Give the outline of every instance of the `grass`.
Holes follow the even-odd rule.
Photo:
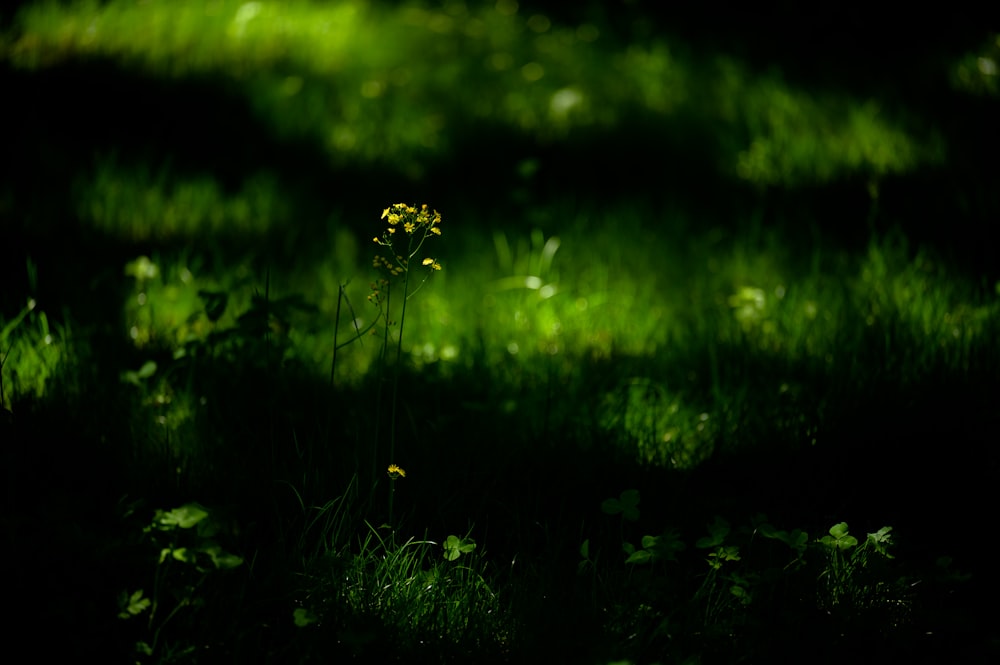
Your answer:
[[[786,484],[759,492],[757,505],[740,507],[721,496],[682,514],[669,507],[670,484],[727,459],[825,458],[853,448],[840,429],[850,414],[868,408],[912,418],[911,399],[953,404],[955,380],[973,388],[996,368],[997,299],[923,251],[911,252],[899,236],[873,240],[863,254],[825,249],[794,258],[779,234],[758,231],[733,239],[691,235],[652,257],[642,244],[644,218],[621,211],[611,224],[599,219],[569,221],[559,235],[496,233],[492,239],[442,227],[459,251],[412,301],[401,363],[400,461],[410,475],[386,482],[384,454],[373,447],[378,337],[341,348],[335,387],[329,381],[337,285],[351,267],[329,263],[268,272],[261,287],[244,261],[213,274],[186,250],[127,262],[122,268],[121,327],[113,335],[131,360],[120,376],[95,394],[45,393],[47,371],[65,385],[82,385],[77,366],[45,360],[45,314],[32,309],[5,324],[5,391],[15,417],[29,424],[42,415],[33,402],[118,404],[118,430],[105,445],[130,471],[113,485],[128,496],[194,499],[235,511],[237,521],[251,520],[250,532],[221,531],[186,548],[237,552],[244,564],[232,570],[186,558],[157,563],[183,570],[161,576],[186,592],[138,637],[153,661],[193,658],[209,644],[263,648],[274,657],[307,660],[318,654],[424,653],[426,657],[502,659],[546,641],[531,621],[546,596],[577,608],[565,619],[593,626],[596,651],[641,662],[658,654],[694,655],[723,627],[742,636],[733,645],[764,653],[762,613],[794,601],[810,607],[827,571],[815,533],[842,499],[817,502],[817,514],[783,505],[805,487],[839,496],[837,470],[824,480],[795,465],[774,465]],[[808,568],[768,553],[763,561],[709,569],[700,586],[693,519],[708,519],[714,509],[737,521],[779,509],[816,551]],[[622,561],[596,507],[633,473],[645,468],[644,494],[666,501],[642,531],[623,530],[618,541],[650,556],[651,568]],[[842,578],[836,593],[888,595],[865,603],[915,603],[902,587],[918,580],[904,565],[858,587]],[[874,610],[869,614],[846,613],[832,624],[865,635],[890,616],[888,646],[908,638],[917,620]],[[358,277],[346,289],[352,307],[341,307],[341,340],[374,316]],[[268,618],[240,615],[220,624],[211,615],[232,592],[263,606]],[[457,533],[492,550],[448,561],[442,544]],[[152,593],[139,569],[115,579],[133,606]],[[398,482],[399,531],[381,528],[388,484]],[[95,436],[105,415],[80,421],[86,436]],[[668,566],[680,566],[689,582],[674,587]],[[255,647],[249,632],[255,624],[272,641]],[[757,550],[752,522],[738,548]],[[885,480],[884,491],[906,494],[909,483]],[[304,283],[313,284],[314,303],[293,292]],[[549,487],[546,493],[521,495],[521,483]],[[713,648],[700,656],[712,662],[730,652]],[[87,345],[88,333],[73,325],[75,344]],[[867,451],[870,469],[889,449]],[[705,624],[679,619],[688,606]],[[741,483],[721,481],[726,497]],[[149,544],[147,558],[164,546]],[[614,239],[596,229],[617,229]]]
[[[29,4],[1,41],[4,75],[20,95],[79,82],[103,110],[54,124],[26,112],[13,147],[26,164],[0,193],[5,261],[0,306],[0,394],[8,502],[3,514],[18,621],[56,636],[44,649],[140,662],[309,662],[326,661],[535,662],[558,646],[560,663],[693,663],[900,658],[974,662],[999,648],[982,601],[990,598],[993,561],[981,541],[992,488],[1000,297],[996,277],[919,238],[940,221],[894,215],[902,192],[924,201],[910,171],[939,164],[954,149],[919,109],[786,82],[781,75],[656,38],[624,40],[599,21],[567,26],[508,2],[474,8],[295,3],[142,4]],[[378,217],[398,188],[442,210],[427,283],[397,283],[388,301],[373,259],[393,236]],[[641,145],[682,164],[631,176],[618,158]],[[989,67],[968,56],[954,65],[966,87],[989,90]],[[170,107],[143,120],[113,109],[138,98]],[[190,116],[187,99],[218,101],[218,117]],[[594,175],[594,150],[613,165]],[[177,127],[159,144],[152,126]]]
[[[951,277],[925,250],[911,255],[900,237],[873,241],[862,256],[835,255],[823,260],[819,253],[793,266],[778,236],[764,238],[759,246],[690,238],[652,258],[629,238],[643,233],[640,220],[613,218],[619,239],[599,236],[581,224],[549,238],[539,230],[516,241],[497,231],[490,249],[481,239],[452,237],[451,242],[467,244],[419,297],[422,305],[410,313],[413,331],[402,347],[415,367],[441,379],[479,373],[490,384],[534,385],[578,379],[580,362],[652,357],[679,389],[671,391],[650,376],[621,377],[633,386],[645,386],[648,398],[666,402],[653,434],[665,436],[675,413],[681,430],[719,419],[727,409],[754,411],[751,405],[734,405],[729,377],[742,382],[747,362],[766,362],[823,377],[832,391],[870,382],[870,369],[844,362],[844,356],[871,353],[896,386],[919,384],[938,371],[974,371],[979,364],[996,329],[997,307],[994,293]],[[247,265],[230,270],[229,285],[196,278],[188,267],[159,269],[153,279],[133,278],[124,317],[138,352],[152,345],[157,352],[179,355],[244,331],[238,320],[254,289]],[[290,363],[317,369],[329,366],[338,284],[333,275],[349,274],[352,268],[327,262],[314,267],[299,266],[298,274],[271,274],[275,348]],[[355,386],[364,380],[380,348],[376,340],[352,344],[339,355],[338,381]],[[345,290],[350,306],[341,308],[341,331],[366,327],[378,314],[365,300],[365,278],[350,283]],[[615,386],[604,394],[614,423],[636,410],[646,413],[636,390]],[[728,403],[688,408],[683,403],[687,390],[711,397],[725,393]],[[692,359],[710,359],[710,373],[692,378],[685,376]],[[315,302],[291,298],[284,292],[311,283]],[[799,391],[780,376],[772,378],[774,394]],[[213,322],[205,309],[214,303],[221,307]],[[836,267],[835,274],[819,263],[825,260]]]
[[[234,86],[266,128],[284,140],[316,142],[337,163],[372,163],[418,177],[436,157],[454,152],[461,137],[493,126],[546,142],[562,142],[639,120],[652,126],[675,149],[689,134],[704,137],[701,146],[724,172],[758,185],[820,183],[855,174],[879,178],[943,160],[942,138],[905,113],[891,113],[876,101],[815,93],[786,84],[778,73],[752,74],[736,59],[720,56],[701,61],[660,40],[624,44],[595,24],[559,25],[541,13],[518,12],[517,3],[431,8],[413,3],[398,9],[348,2],[249,3],[226,1],[207,9],[197,2],[141,6],[125,3],[31,4],[18,14],[5,48],[5,59],[18,69],[35,71],[78,59],[109,59],[152,78],[167,80],[222,75],[227,89]],[[178,205],[187,196],[212,196],[211,187],[196,181],[175,186]],[[669,138],[675,126],[690,128]],[[114,211],[95,210],[101,220]]]

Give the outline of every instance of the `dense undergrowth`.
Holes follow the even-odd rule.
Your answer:
[[[88,597],[93,649],[138,650],[139,660],[242,659],[309,661],[333,656],[515,661],[572,642],[567,660],[755,660],[822,644],[835,649],[954,650],[963,633],[945,610],[973,586],[981,561],[964,549],[926,534],[942,524],[971,529],[977,513],[955,514],[956,506],[985,500],[994,458],[983,447],[988,440],[998,318],[996,294],[957,277],[927,251],[911,252],[899,237],[873,241],[865,254],[781,260],[780,238],[767,233],[767,251],[751,252],[745,240],[685,239],[714,248],[667,255],[674,269],[652,271],[624,239],[617,248],[582,226],[554,237],[504,235],[448,263],[414,296],[398,364],[395,338],[356,334],[379,319],[377,307],[349,287],[312,300],[277,287],[296,278],[277,269],[241,283],[238,265],[213,277],[196,268],[190,250],[135,259],[120,267],[122,313],[113,330],[66,315],[56,324],[33,302],[4,326],[4,389],[11,415],[10,491],[32,496],[31,478],[45,478],[50,490],[10,526],[43,520],[60,534],[34,565],[56,565],[74,547],[84,568],[97,567],[93,581],[62,579],[60,592]],[[399,369],[396,453],[388,452],[390,377]],[[62,496],[101,516],[84,534]],[[958,476],[969,485],[950,497],[927,489]],[[916,454],[937,436],[950,436],[947,453]],[[444,219],[439,247],[463,241]],[[618,223],[625,240],[641,233],[640,219]],[[768,636],[776,630],[796,635],[776,646]],[[672,272],[687,276],[682,290],[671,286]],[[385,474],[397,462],[407,475]]]

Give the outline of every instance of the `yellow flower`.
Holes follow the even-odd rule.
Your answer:
[[[437,227],[435,226],[430,228],[430,231],[435,234],[439,236],[441,235],[441,230]]]
[[[414,230],[416,225],[412,222],[409,222],[409,221],[404,223],[404,230],[407,234],[411,234]]]
[[[389,213],[390,208],[386,208],[383,212],[380,219],[385,219]]]
[[[390,464],[388,468],[388,474],[390,478],[394,480],[400,477],[405,478],[406,474],[405,470],[395,464]]]
[[[422,260],[422,265],[426,266],[434,263],[434,260],[431,258],[426,258]]]

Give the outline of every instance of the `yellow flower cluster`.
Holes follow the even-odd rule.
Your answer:
[[[433,234],[440,235],[440,229],[436,227],[441,221],[441,215],[436,210],[432,211],[423,203],[419,209],[412,205],[401,203],[396,203],[385,209],[382,214],[381,219],[387,219],[391,229],[402,222],[406,233],[411,234],[419,227],[425,227]]]
[[[408,270],[409,260],[418,254],[425,240],[432,235],[440,236],[441,214],[424,204],[419,207],[410,204],[396,203],[384,209],[381,218],[387,221],[388,226],[381,236],[377,236],[372,239],[377,245],[389,248],[390,256],[377,255],[372,263],[374,267],[388,272],[390,276],[398,276]],[[427,257],[421,261],[421,265],[433,270],[441,270],[441,266],[435,259]],[[402,236],[407,237],[405,251],[401,243],[394,243]],[[402,234],[397,234],[398,228],[402,228]]]
[[[400,477],[405,478],[406,474],[405,470],[395,464],[390,464],[388,468],[388,474],[390,478],[394,480]]]

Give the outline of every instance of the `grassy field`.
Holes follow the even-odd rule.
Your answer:
[[[0,394],[7,500],[4,521],[17,622],[50,634],[38,656],[98,657],[107,662],[449,662],[712,663],[899,659],[980,662],[1000,653],[988,606],[996,587],[986,533],[997,472],[1000,277],[988,233],[1000,213],[990,141],[979,132],[996,110],[997,35],[943,45],[877,97],[867,68],[856,91],[846,63],[805,86],[791,57],[786,68],[661,31],[655,14],[627,23],[593,10],[558,16],[540,6],[289,2],[136,3],[28,3],[1,23],[0,65],[9,99],[10,154],[1,185]]]

